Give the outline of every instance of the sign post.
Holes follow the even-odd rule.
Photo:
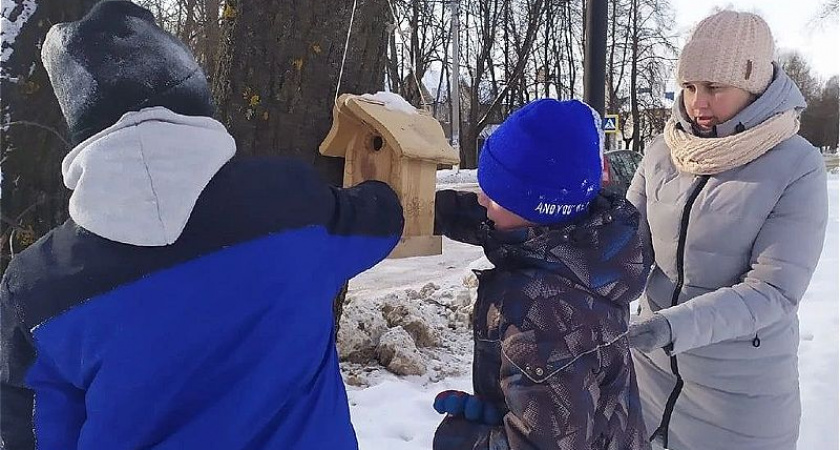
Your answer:
[[[608,148],[613,149],[618,149],[618,139],[619,121],[620,119],[618,114],[606,114],[603,118],[602,128],[605,134],[605,138],[609,139],[610,143]]]

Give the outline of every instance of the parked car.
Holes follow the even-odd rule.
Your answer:
[[[642,157],[640,153],[630,150],[616,150],[605,152],[604,163],[603,184],[622,193],[626,192],[641,161]]]

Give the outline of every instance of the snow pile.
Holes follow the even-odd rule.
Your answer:
[[[418,350],[414,340],[404,328],[398,326],[390,329],[380,338],[380,342],[376,350],[377,356],[381,364],[385,365],[390,371],[398,375],[423,375],[426,371],[426,364],[423,356]]]
[[[477,293],[477,281],[473,271],[491,267],[480,247],[463,244],[443,238],[443,255],[384,260],[372,269],[351,280],[337,337],[340,360],[347,384],[353,386],[372,386],[396,374],[406,375],[408,379],[418,379],[421,383],[436,382],[449,377],[464,376],[470,372],[472,352],[471,313]]]
[[[394,111],[399,111],[408,114],[418,114],[417,109],[397,93],[380,91],[375,94],[363,94],[361,97],[365,99],[380,103],[383,103],[386,109]]]
[[[347,295],[337,338],[339,353],[349,384],[362,385],[368,383],[360,373],[382,368],[398,375],[428,375],[430,380],[438,380],[445,376],[461,373],[463,366],[461,357],[471,351],[470,330],[472,306],[478,289],[467,275],[461,285],[444,289],[433,283],[428,283],[418,290],[411,288],[378,296]]]
[[[453,188],[449,185],[477,184],[477,169],[460,169],[462,170],[447,169],[437,171],[437,183],[439,188]]]

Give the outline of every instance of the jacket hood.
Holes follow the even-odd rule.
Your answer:
[[[63,160],[62,171],[65,185],[73,191],[69,207],[70,216],[78,225],[99,236],[117,242],[139,246],[164,246],[174,243],[182,233],[199,196],[209,181],[224,164],[232,158],[236,150],[235,143],[222,124],[211,118],[179,115],[163,107],[155,107],[125,114],[116,124],[92,136],[73,149]]]

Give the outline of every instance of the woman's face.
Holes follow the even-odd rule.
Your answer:
[[[478,203],[487,209],[487,216],[494,224],[494,229],[505,231],[534,225],[521,217],[497,204],[497,203],[485,195],[483,191],[478,192]]]
[[[747,91],[727,84],[708,82],[684,82],[683,87],[683,101],[685,110],[696,127],[702,131],[711,131],[714,126],[725,122],[729,120],[754,101],[755,97]]]

